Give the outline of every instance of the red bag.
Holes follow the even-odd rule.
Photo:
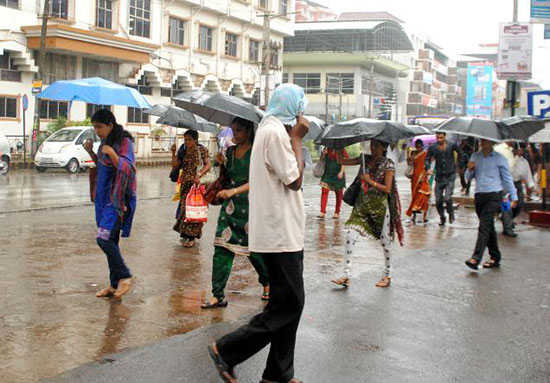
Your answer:
[[[205,189],[205,185],[193,185],[190,190],[186,198],[185,213],[185,222],[190,223],[203,223],[207,222],[208,218],[208,204],[204,197]]]

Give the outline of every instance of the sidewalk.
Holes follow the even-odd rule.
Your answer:
[[[476,232],[468,222],[443,229],[428,225],[428,232],[435,236],[432,244],[419,251],[412,246],[395,250],[392,286],[386,290],[373,287],[381,272],[381,262],[370,263],[370,259],[382,258],[379,254],[369,256],[368,267],[355,266],[361,274],[354,277],[352,286],[347,290],[333,288],[329,282],[340,261],[325,257],[324,250],[307,252],[305,264],[306,305],[298,335],[296,354],[296,376],[308,383],[419,382],[548,382],[550,378],[550,334],[547,329],[550,304],[548,276],[550,269],[548,254],[542,250],[548,245],[548,232],[521,225],[519,240],[500,237],[503,260],[502,269],[471,272],[462,264],[473,246]],[[220,382],[205,347],[219,336],[236,327],[248,319],[248,315],[239,322],[215,324],[147,346],[104,357],[100,360],[41,382],[48,383],[101,383],[105,382],[162,383],[184,382],[203,383]],[[258,383],[268,352],[264,351],[235,369],[242,382]],[[408,228],[408,241],[413,243],[426,226]],[[358,254],[369,254],[376,250],[363,241]],[[364,266],[365,257],[356,260]]]

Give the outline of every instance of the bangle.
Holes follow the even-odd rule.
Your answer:
[[[233,193],[234,197],[236,195],[238,195],[237,189],[235,189],[237,188],[233,189],[234,195]]]

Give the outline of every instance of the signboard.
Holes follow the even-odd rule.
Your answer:
[[[531,12],[530,10],[531,18],[531,23],[546,23],[550,22],[550,0],[531,0]]]
[[[466,115],[490,119],[492,115],[493,96],[492,92],[494,67],[492,63],[478,62],[468,63],[467,74],[466,103]]]
[[[550,90],[546,90],[542,91],[528,92],[528,114],[539,118],[543,118],[548,115],[550,118]]]
[[[532,26],[528,23],[500,23],[499,45],[498,60],[498,78],[509,80],[527,80],[531,78],[532,74]]]
[[[42,90],[42,81],[33,81],[32,86],[32,93],[35,94],[40,93]]]
[[[544,39],[550,39],[550,24],[545,24],[544,29]]]
[[[29,102],[28,96],[25,93],[22,98],[22,102],[23,110],[26,111],[28,110]]]

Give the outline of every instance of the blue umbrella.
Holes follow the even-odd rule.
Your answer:
[[[138,108],[150,108],[151,106],[143,96],[135,89],[99,78],[91,78],[76,80],[65,80],[55,82],[38,95],[38,98],[61,101],[79,101],[99,105],[121,105]]]

